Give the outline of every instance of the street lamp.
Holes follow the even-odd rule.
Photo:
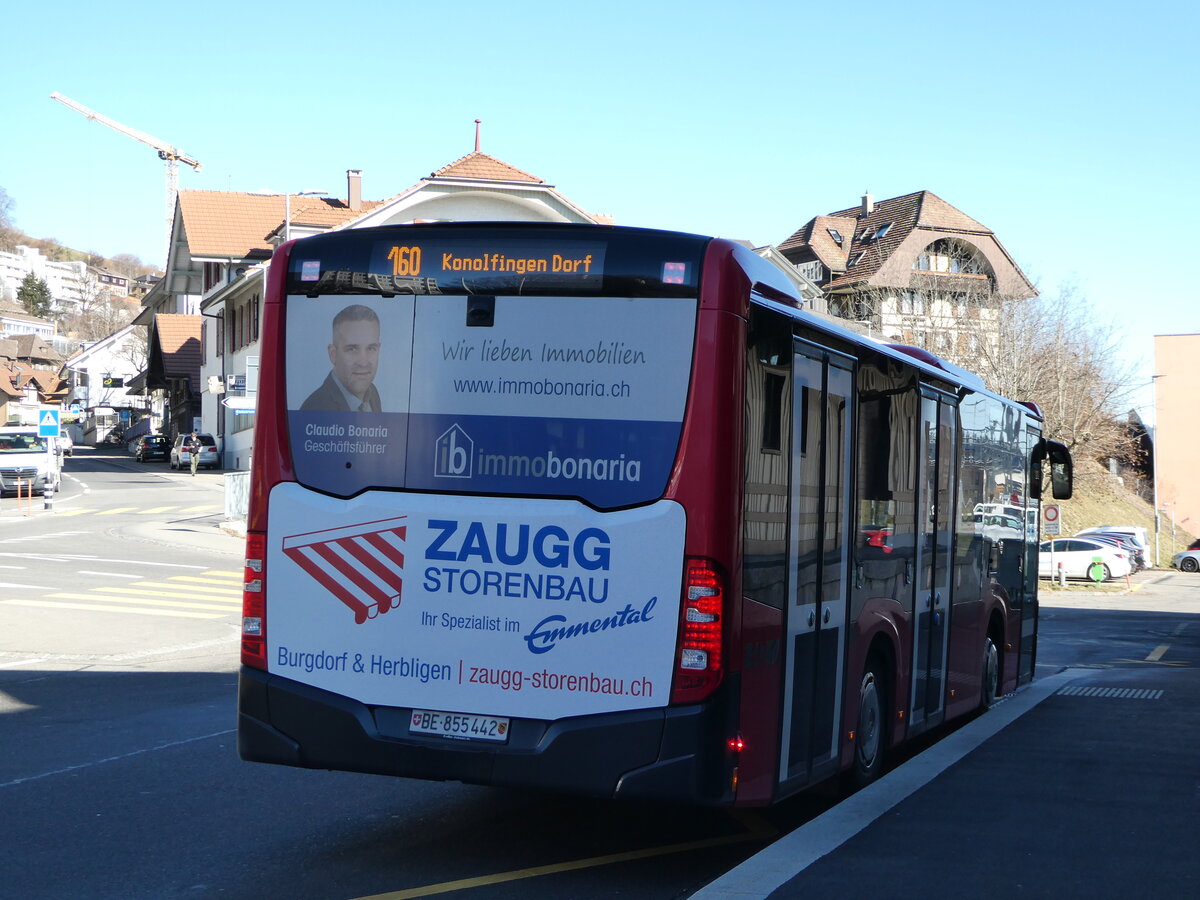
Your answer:
[[[310,191],[288,192],[283,194],[285,197],[285,216],[283,228],[285,243],[290,240],[291,210],[291,196],[328,196],[328,192],[319,190],[308,190]],[[265,190],[248,192],[253,195],[258,196],[279,196],[280,192]]]
[[[285,208],[284,241],[285,243],[290,240],[290,233],[291,217],[290,212],[292,196],[326,196],[328,192],[315,190],[311,190],[285,194]]]
[[[1157,414],[1157,391],[1156,380],[1165,376],[1160,374],[1151,376],[1151,383],[1153,390],[1154,430],[1151,443],[1152,461],[1151,459],[1155,534],[1155,554],[1154,561],[1156,569],[1160,564],[1159,534],[1160,530],[1159,487],[1158,478],[1159,474],[1157,464],[1158,427]]]

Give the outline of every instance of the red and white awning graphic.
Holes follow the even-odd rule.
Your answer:
[[[355,622],[359,624],[400,606],[404,563],[403,545],[406,538],[406,516],[392,519],[289,536],[283,538],[283,552],[331,593],[354,612]]]

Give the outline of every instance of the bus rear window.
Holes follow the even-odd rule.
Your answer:
[[[695,296],[599,297],[589,289],[590,296],[550,295],[333,294],[289,295],[286,310],[286,386],[290,444],[298,482],[341,497],[372,488],[506,495],[576,497],[603,509],[649,502],[663,495],[676,454],[691,372],[697,302]]]

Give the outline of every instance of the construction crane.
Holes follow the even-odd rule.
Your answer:
[[[169,256],[169,245],[175,210],[175,203],[178,190],[178,164],[183,163],[198,171],[203,166],[199,161],[183,153],[173,146],[148,134],[115,121],[55,91],[50,97],[90,119],[141,142],[157,150],[158,157],[166,163],[167,177],[166,212],[166,237],[168,244],[167,251]]]

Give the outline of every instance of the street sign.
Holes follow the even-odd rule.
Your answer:
[[[237,414],[251,414],[255,412],[256,406],[256,395],[243,395],[241,396],[228,396],[221,401],[223,405]]]
[[[43,411],[39,414],[38,433],[38,437],[53,437],[57,438],[60,434],[60,411],[48,409]]]
[[[1061,534],[1061,518],[1060,507],[1056,504],[1048,504],[1042,507],[1043,523],[1044,523],[1043,534],[1047,536],[1057,536]]]

